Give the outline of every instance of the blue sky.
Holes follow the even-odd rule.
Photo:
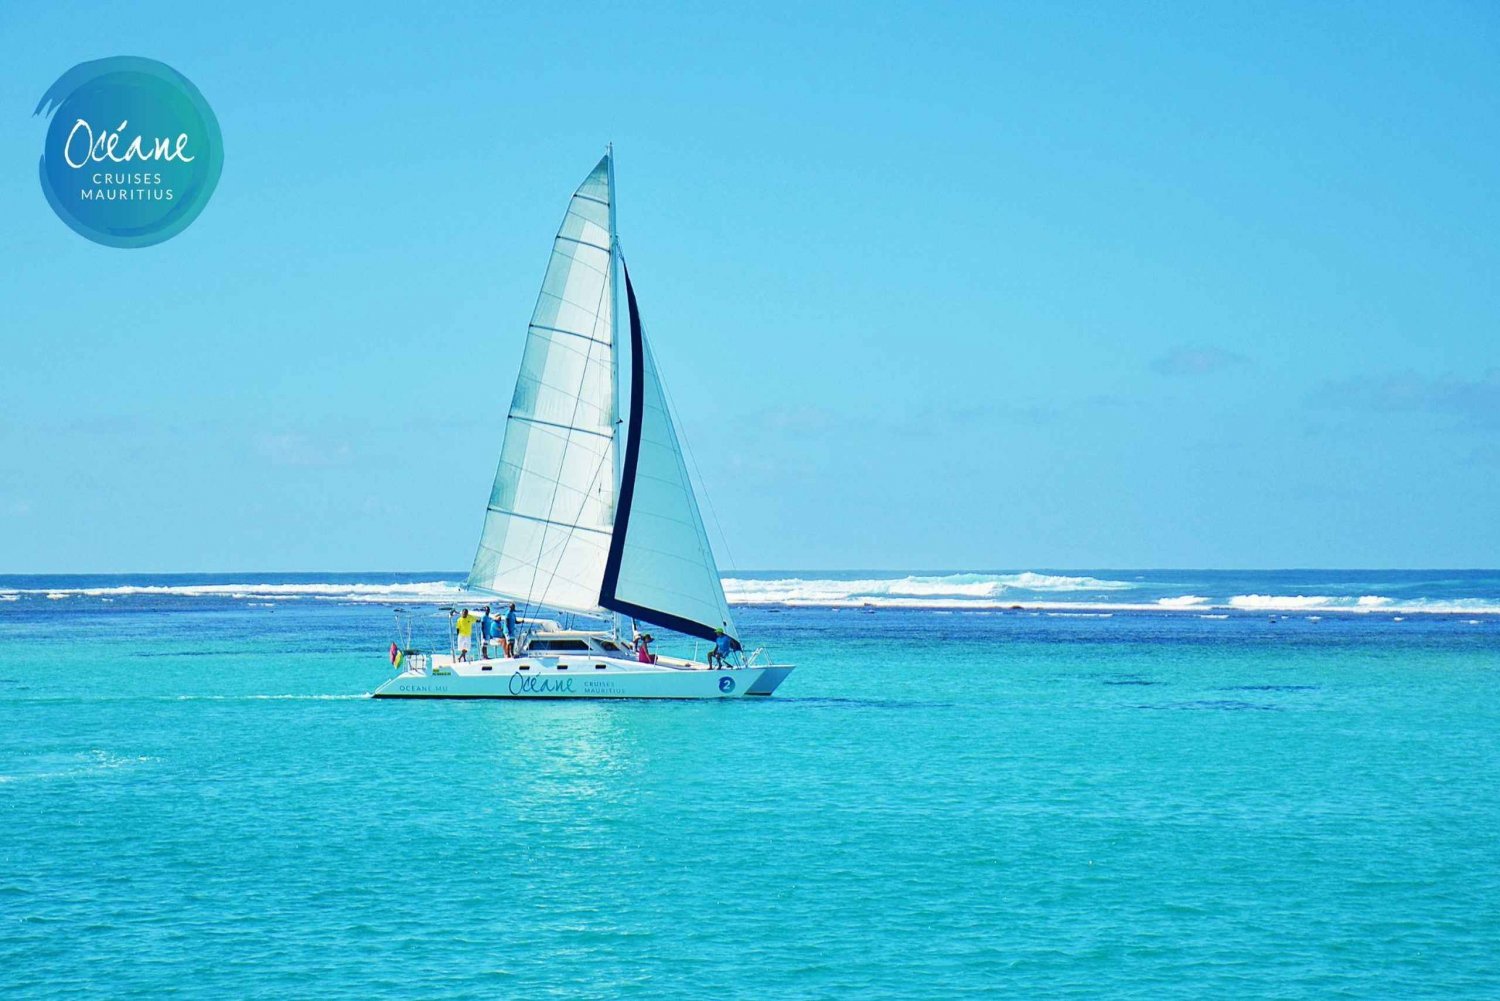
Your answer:
[[[722,530],[721,563],[738,568],[1500,566],[1500,203],[1500,14],[1492,4],[820,5],[755,6],[367,4],[354,14],[314,4],[18,4],[0,6],[0,236],[0,571],[462,568],[472,559],[526,323],[566,197],[612,139],[617,151],[621,233],[653,343]],[[53,217],[36,180],[44,123],[30,114],[45,87],[76,62],[120,53],[160,58],[193,79],[219,115],[227,156],[214,201],[183,235],[151,249],[124,251],[89,244]]]

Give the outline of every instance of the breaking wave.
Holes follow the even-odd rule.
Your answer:
[[[18,589],[0,593],[0,600],[15,600],[22,596],[41,596],[53,600],[82,597],[106,600],[118,597],[163,597],[252,599],[257,603],[306,599],[390,603],[394,602],[441,603],[465,597],[466,592],[453,581],[378,584],[326,582],[291,583],[223,583],[156,585],[148,584],[93,587],[38,589]]]
[[[1027,595],[1065,592],[1116,591],[1136,587],[1133,583],[1082,576],[1064,576],[1026,572],[1014,574],[961,574],[844,580],[809,578],[760,579],[726,578],[723,582],[728,599],[733,604],[837,605],[889,604],[899,605],[988,603],[1007,605]]]
[[[1172,581],[1029,572],[1000,574],[964,573],[929,575],[853,576],[846,580],[831,576],[727,577],[722,581],[730,604],[740,606],[1002,610],[1018,607],[1027,611],[1080,612],[1228,613],[1240,615],[1379,614],[1433,614],[1500,615],[1500,597],[1393,597],[1357,591],[1355,584],[1344,594],[1254,591],[1237,581],[1245,593],[1207,591],[1212,579],[1186,573]],[[398,605],[481,603],[491,598],[465,591],[459,580],[378,581],[339,580],[103,583],[96,580],[77,587],[55,580],[52,587],[0,587],[0,602],[58,602],[65,609],[89,602],[170,601],[196,599],[243,601],[250,608],[273,608],[280,603],[304,601]],[[1347,585],[1326,584],[1331,591]]]
[[[1313,595],[1276,595],[1247,594],[1231,596],[1223,607],[1241,611],[1262,612],[1291,612],[1308,611],[1354,613],[1409,612],[1437,614],[1500,614],[1500,604],[1487,599],[1474,598],[1398,600],[1378,595],[1348,596]]]
[[[793,577],[773,579],[725,578],[723,582],[728,600],[733,605],[779,605],[791,607],[851,607],[988,610],[1018,608],[1042,611],[1073,611],[1090,612],[1203,610],[1215,607],[1211,598],[1190,595],[1157,598],[1111,595],[1144,587],[1140,582],[1083,576],[1024,572],[1011,574],[959,574],[886,578],[837,579]]]
[[[1080,576],[1027,573],[1010,574],[962,574],[884,578],[838,579],[791,577],[773,579],[725,578],[724,587],[731,604],[837,608],[852,607],[926,609],[1004,609],[1017,607],[1030,611],[1065,612],[1114,612],[1119,611],[1213,613],[1403,613],[1500,615],[1500,601],[1476,598],[1398,600],[1380,595],[1353,596],[1248,594],[1214,597],[1193,593],[1152,596],[1144,583]]]
[[[1208,606],[1211,602],[1210,598],[1194,595],[1184,595],[1173,597],[1165,597],[1157,600],[1157,606],[1166,609],[1195,609],[1201,606]]]

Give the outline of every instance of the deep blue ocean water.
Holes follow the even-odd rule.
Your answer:
[[[419,633],[438,630],[448,574],[81,578],[0,577],[0,995],[46,997],[940,997],[1007,991],[1023,997],[1500,998],[1500,573],[1094,571],[1032,574],[758,574],[730,582],[743,636],[800,666],[774,699],[699,703],[377,702],[361,697],[386,677],[393,601],[418,609]]]

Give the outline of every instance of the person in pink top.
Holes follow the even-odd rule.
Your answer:
[[[650,633],[639,635],[636,641],[636,650],[638,662],[646,664],[655,664],[657,657],[649,652],[649,644],[654,638]]]

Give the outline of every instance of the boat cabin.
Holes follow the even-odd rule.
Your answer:
[[[633,650],[628,643],[599,632],[557,629],[526,633],[516,656],[559,654],[596,654],[608,657],[633,657]]]

